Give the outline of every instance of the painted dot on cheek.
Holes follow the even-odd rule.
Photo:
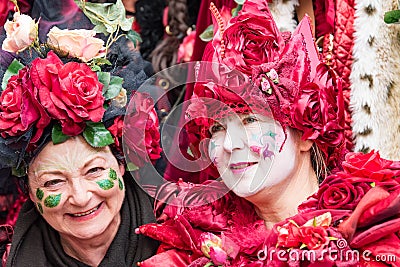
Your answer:
[[[44,201],[44,205],[49,208],[53,208],[57,206],[60,202],[61,198],[61,194],[56,194],[58,195],[50,195],[46,197]]]
[[[36,197],[39,198],[37,199],[41,201],[43,198],[44,194],[43,190],[42,190],[39,188],[37,188],[36,193]]]
[[[109,178],[113,180],[116,180],[117,178],[117,174],[115,170],[111,168],[110,169],[109,174]]]
[[[96,182],[100,187],[100,188],[104,190],[108,190],[114,187],[114,183],[113,180],[107,179],[103,179],[105,180],[101,180]]]
[[[43,213],[43,208],[41,204],[42,203],[35,203],[37,204],[37,208],[42,215]]]
[[[124,186],[121,179],[119,177],[118,182],[120,191],[121,190],[123,190]]]

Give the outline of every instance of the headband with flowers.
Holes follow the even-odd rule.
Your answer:
[[[344,120],[343,101],[340,78],[327,66],[320,61],[312,35],[309,17],[305,16],[293,33],[279,31],[268,8],[268,3],[264,0],[255,1],[246,1],[237,16],[226,22],[212,3],[210,8],[215,18],[214,23],[214,39],[208,45],[203,57],[204,60],[219,64],[220,68],[207,67],[200,71],[201,79],[195,86],[191,105],[186,113],[187,118],[197,118],[195,123],[189,121],[187,125],[188,134],[192,140],[205,138],[209,134],[207,130],[210,125],[210,119],[199,120],[199,118],[215,118],[215,102],[203,100],[209,98],[219,101],[237,112],[259,112],[263,114],[272,115],[275,120],[279,122],[286,133],[287,126],[301,131],[303,140],[313,140],[322,152],[329,167],[335,167],[341,156],[343,146]],[[202,109],[206,114],[198,114]]]
[[[0,168],[13,168],[16,174],[22,175],[30,159],[50,140],[55,144],[62,143],[72,136],[82,135],[91,147],[103,147],[109,145],[119,156],[123,156],[122,134],[130,131],[129,127],[135,127],[138,136],[128,135],[128,140],[135,140],[135,146],[126,150],[130,161],[139,168],[147,161],[153,161],[158,158],[161,151],[159,146],[158,119],[149,95],[132,92],[148,77],[143,69],[145,64],[141,57],[129,49],[126,42],[121,41],[123,35],[135,44],[141,39],[131,29],[132,19],[126,19],[124,7],[120,0],[113,4],[99,4],[76,0],[74,1],[95,26],[93,30],[75,29],[77,30],[60,29],[55,26],[47,33],[47,43],[39,43],[38,23],[30,17],[20,13],[16,1],[12,0],[16,7],[13,20],[5,23],[6,38],[2,44],[4,69],[0,99]],[[136,108],[126,114],[126,105],[131,96]],[[123,88],[124,80],[121,76],[128,76],[130,88]],[[108,36],[107,41],[94,37],[98,32]],[[145,158],[143,151],[150,156]]]

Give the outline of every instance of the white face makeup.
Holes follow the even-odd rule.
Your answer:
[[[47,144],[30,165],[28,174],[30,190],[30,197],[42,214],[43,218],[63,237],[82,239],[86,240],[110,233],[115,233],[120,221],[120,210],[125,194],[122,176],[124,172],[124,167],[120,166],[108,147],[95,149],[86,143],[81,136],[70,139],[63,143],[55,145],[51,143]]]
[[[210,129],[212,136],[210,141],[209,152],[210,156],[217,168],[225,184],[238,195],[245,198],[253,195],[261,191],[272,187],[291,177],[296,168],[297,164],[296,160],[299,150],[296,145],[295,140],[290,131],[287,131],[287,139],[281,151],[279,151],[285,139],[285,135],[283,130],[280,125],[270,118],[259,114],[241,114],[239,115],[231,115],[221,120],[218,124],[214,124]]]

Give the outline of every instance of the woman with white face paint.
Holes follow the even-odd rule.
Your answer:
[[[297,213],[297,206],[318,189],[318,179],[312,166],[310,152],[313,142],[301,140],[300,135],[296,130],[288,130],[285,145],[285,135],[282,127],[271,118],[258,114],[240,114],[228,116],[210,127],[211,136],[210,155],[224,182],[235,194],[248,200],[254,204],[260,217],[264,219],[269,226]]]
[[[213,5],[209,8],[215,16],[214,37],[205,53],[205,62],[196,65],[197,78],[192,99],[185,113],[187,134],[191,153],[200,161],[208,154],[211,164],[204,172],[218,171],[217,180],[198,185],[181,182],[165,186],[159,192],[156,205],[160,223],[143,225],[136,231],[162,241],[160,253],[141,263],[142,267],[162,265],[168,261],[171,266],[325,266],[369,266],[364,259],[337,256],[342,255],[369,253],[376,256],[384,251],[394,257],[399,256],[400,222],[398,215],[400,204],[400,163],[381,159],[378,153],[348,153],[344,162],[344,122],[343,99],[340,80],[333,71],[319,60],[308,19],[304,18],[290,37],[278,30],[268,10],[268,0],[245,1],[239,15],[226,22]]]

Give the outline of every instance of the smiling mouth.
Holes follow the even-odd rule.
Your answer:
[[[99,205],[94,208],[84,212],[80,213],[70,213],[69,215],[73,217],[80,217],[88,215],[93,213],[99,209],[102,203],[99,204]]]
[[[231,170],[240,170],[251,166],[257,164],[257,162],[245,162],[247,163],[243,163],[231,164],[230,167]]]

